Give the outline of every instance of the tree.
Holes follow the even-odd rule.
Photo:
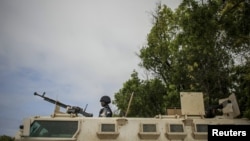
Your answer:
[[[249,51],[249,26],[249,1],[240,0],[234,1],[228,1],[224,2],[220,0],[201,1],[191,0],[184,0],[175,12],[171,11],[166,5],[158,5],[155,14],[152,15],[154,19],[153,26],[147,38],[148,44],[142,47],[138,56],[141,58],[140,66],[151,72],[163,81],[167,89],[167,97],[178,99],[178,95],[180,91],[200,91],[205,94],[208,105],[217,104],[219,99],[229,96],[231,93],[236,92],[234,86],[236,82],[239,86],[241,82],[232,79],[237,74],[233,72],[235,67],[237,66],[235,62],[235,56],[247,58]],[[250,86],[241,85],[245,87],[249,87]]]
[[[250,65],[249,61],[250,51],[250,16],[249,18],[250,10],[250,2],[247,0],[228,0],[223,3],[222,11],[219,12],[221,16],[219,20],[221,28],[222,33],[221,34],[221,44],[227,49],[228,49],[234,58],[234,60],[236,63],[231,70],[231,74],[230,78],[234,85],[232,89],[234,93],[238,96],[240,109],[243,116],[250,118],[250,84],[249,86],[250,71],[249,67]]]
[[[233,52],[237,54],[238,52],[242,57],[242,53],[244,54],[248,54],[249,57],[250,45],[249,47],[250,37],[249,35],[250,31],[250,2],[247,0],[228,0],[223,3],[223,6],[220,12],[219,10],[219,12],[220,16],[219,21],[221,28],[222,32],[223,30],[222,41],[224,42],[224,46],[231,50]]]
[[[141,49],[138,56],[142,59],[140,66],[153,73],[155,77],[163,81],[165,85],[167,93],[165,98],[173,101],[170,103],[166,102],[166,105],[170,105],[175,107],[179,105],[179,95],[177,89],[181,87],[178,83],[174,83],[176,73],[176,59],[175,55],[178,50],[176,47],[175,37],[178,32],[178,27],[175,22],[177,17],[170,8],[165,5],[158,4],[155,13],[152,14],[154,19],[153,18],[154,24],[147,38],[148,44]]]
[[[132,101],[130,107],[129,111],[127,114],[128,117],[152,117],[159,114],[165,114],[166,110],[165,108],[166,106],[164,100],[164,96],[166,95],[166,91],[165,87],[159,79],[144,80],[144,81],[139,79],[138,77],[138,73],[134,70],[132,74],[131,73],[131,78],[123,84],[123,88],[118,91],[120,92],[115,93],[115,99],[113,102],[118,108],[118,109],[122,115],[120,116],[124,116],[128,110],[128,106],[130,98],[132,98]],[[132,97],[131,96],[132,93],[134,93]]]
[[[201,91],[208,95],[206,96],[211,96],[210,102],[211,104],[214,97],[221,97],[228,93],[228,87],[223,86],[229,85],[228,76],[229,75],[228,66],[230,66],[230,57],[224,49],[217,46],[217,32],[219,27],[216,20],[217,18],[215,14],[219,7],[219,3],[205,4],[200,5],[197,1],[191,0],[185,0],[179,7],[175,13],[164,5],[163,6],[159,5],[157,10],[153,16],[155,22],[147,38],[148,44],[141,49],[139,56],[142,61],[140,65],[146,69],[151,71],[165,83],[170,97],[175,97],[179,102],[178,95],[180,91]]]
[[[6,135],[2,135],[1,137],[0,135],[0,141],[14,141],[14,138]]]
[[[183,84],[185,90],[197,91],[201,91],[206,94],[209,99],[209,104],[214,104],[220,98],[228,96],[231,85],[229,77],[231,72],[229,71],[233,64],[233,59],[228,51],[222,45],[217,42],[220,42],[220,26],[218,22],[219,15],[216,14],[220,7],[221,3],[217,1],[210,1],[207,3],[200,3],[194,0],[186,0],[178,7],[177,13],[179,20],[177,24],[180,26],[180,32],[176,39],[179,44],[180,49],[179,54],[179,69],[181,65],[185,71],[181,70],[182,75],[184,75],[185,79],[178,82]]]
[[[250,61],[248,57],[245,65],[239,65],[235,67],[234,66],[232,78],[233,79],[235,83],[234,84],[234,90],[237,95],[239,103],[239,107],[242,114],[242,116],[250,118],[250,83]]]
[[[250,2],[246,0],[229,0],[225,1],[219,0],[200,1],[194,0],[183,0],[177,10],[173,11],[165,5],[158,4],[156,11],[152,14],[153,20],[153,26],[147,37],[147,44],[140,49],[138,56],[141,59],[140,66],[150,72],[154,77],[153,79],[144,81],[139,79],[137,75],[125,83],[123,88],[117,93],[117,105],[122,101],[118,100],[124,98],[127,102],[129,98],[126,93],[130,88],[135,88],[138,97],[135,97],[135,101],[139,103],[134,107],[135,111],[139,111],[141,115],[147,116],[147,113],[151,115],[151,111],[144,112],[140,110],[139,106],[148,105],[144,103],[151,95],[146,92],[155,92],[156,84],[163,85],[161,91],[157,91],[164,100],[162,106],[169,106],[176,107],[180,105],[179,93],[182,91],[199,91],[204,93],[207,106],[214,104],[218,104],[218,100],[227,97],[234,92],[239,99],[240,110],[244,112],[250,119],[249,78],[250,74],[249,70],[250,42]],[[124,110],[126,106],[124,103],[118,107]],[[159,79],[163,83],[158,83]]]

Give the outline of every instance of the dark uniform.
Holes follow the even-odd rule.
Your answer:
[[[101,106],[104,108],[100,109],[99,116],[100,117],[112,117],[112,113],[113,114],[111,109],[110,108],[108,104],[111,103],[111,100],[109,96],[103,96],[102,98],[101,96],[100,103],[101,101]]]

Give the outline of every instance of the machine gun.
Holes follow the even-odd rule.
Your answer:
[[[235,118],[240,115],[240,111],[237,100],[235,94],[231,94],[229,97],[225,98],[219,100],[219,104],[217,105],[209,106],[207,110],[206,111],[205,117],[207,118],[211,118],[215,117],[218,110],[219,110],[223,113],[221,114],[229,118]]]
[[[54,100],[45,96],[45,92],[41,95],[36,92],[34,92],[34,95],[37,96],[44,98],[44,100],[49,102],[53,104],[55,104],[66,109],[67,109],[67,113],[70,114],[75,114],[77,115],[79,113],[86,117],[93,117],[93,115],[94,114],[90,113],[85,112],[85,111],[87,107],[87,104],[84,110],[81,108],[77,106],[65,105],[67,104],[62,103],[59,101]]]

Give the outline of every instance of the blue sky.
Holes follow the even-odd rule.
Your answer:
[[[0,112],[0,135],[5,135],[14,136],[18,129],[24,118],[37,115],[51,115],[55,106],[32,94],[35,92],[41,93],[46,92],[46,96],[74,106],[84,107],[88,104],[87,112],[93,113],[95,117],[98,116],[99,109],[101,108],[99,100],[102,95],[108,95],[113,99],[114,93],[118,92],[123,86],[123,83],[129,79],[133,70],[140,72],[138,65],[141,60],[134,54],[138,53],[140,48],[146,44],[146,38],[152,26],[152,18],[150,13],[155,11],[157,0],[86,0],[11,0],[0,0]],[[182,0],[162,0],[161,2],[174,10]],[[115,106],[111,105],[112,110],[115,110]]]

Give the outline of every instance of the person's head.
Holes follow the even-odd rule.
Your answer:
[[[102,106],[109,105],[107,104],[111,103],[111,100],[109,96],[102,96],[100,100]]]

